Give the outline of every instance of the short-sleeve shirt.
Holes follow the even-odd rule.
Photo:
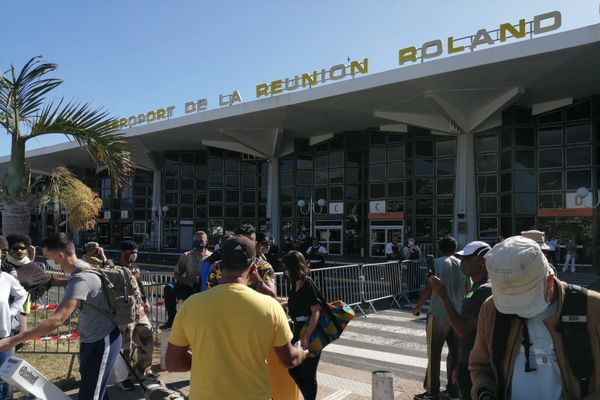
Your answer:
[[[288,300],[288,308],[290,316],[295,322],[298,317],[310,317],[312,313],[311,309],[312,305],[321,304],[318,293],[318,289],[312,279],[306,277],[298,291],[290,290]],[[299,339],[297,336],[302,324],[296,323],[294,333],[294,341]]]
[[[69,299],[82,300],[81,305],[78,310],[79,326],[79,332],[82,343],[92,343],[102,339],[109,334],[114,329],[115,325],[107,315],[96,309],[91,307],[86,307],[86,303],[90,304],[101,309],[109,310],[109,305],[99,277],[92,273],[87,273],[83,271],[92,267],[80,259],[75,264],[73,272],[67,283],[65,290],[64,299]]]
[[[467,316],[472,318],[478,320],[480,310],[483,303],[488,297],[492,295],[491,286],[488,280],[483,282],[479,282],[474,284],[464,297],[461,309],[461,315],[465,317]],[[476,336],[476,330],[473,333],[460,340],[459,345],[459,362],[463,364],[469,364],[469,356],[474,344]]]
[[[266,261],[262,259],[258,259],[256,262],[257,269],[261,280],[265,283],[269,283],[275,281],[275,273],[271,265]],[[207,284],[207,288],[211,288],[217,286],[220,282],[222,274],[220,262],[219,260],[218,262],[214,263],[208,275]],[[259,280],[254,277],[254,275],[250,275],[248,283],[248,286],[254,289],[258,286]]]
[[[204,292],[193,295],[186,300],[176,315],[169,339],[170,344],[182,347],[190,347],[193,352],[190,382],[190,400],[267,400],[271,398],[271,383],[266,361],[267,354],[271,348],[284,346],[292,340],[292,334],[283,308],[275,299],[261,294],[242,284],[235,283],[220,285]]]
[[[470,287],[470,278],[463,273],[460,268],[460,260],[453,256],[445,256],[434,259],[435,273],[446,287],[449,298],[457,311],[461,308],[465,293],[465,287]],[[439,317],[446,317],[446,312],[442,301],[437,295],[432,294],[429,310],[429,314]]]

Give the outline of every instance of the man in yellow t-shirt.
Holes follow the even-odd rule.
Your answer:
[[[167,370],[176,372],[191,371],[190,390],[190,400],[236,399],[245,400],[267,400],[271,398],[271,384],[265,359],[270,348],[274,346],[281,363],[290,368],[302,363],[308,352],[291,344],[292,335],[284,311],[276,300],[258,293],[247,286],[247,282],[255,272],[256,249],[253,243],[245,237],[234,236],[223,244],[221,267],[222,273],[221,284],[210,290],[193,295],[184,303],[173,324],[166,355]]]

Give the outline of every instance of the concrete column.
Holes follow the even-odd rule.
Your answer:
[[[372,400],[393,400],[394,398],[393,379],[394,375],[389,371],[372,371]]]
[[[267,199],[267,207],[266,212],[267,216],[270,220],[271,226],[271,233],[274,238],[277,245],[280,246],[281,244],[280,229],[281,231],[280,208],[279,183],[279,157],[272,157],[268,162],[268,176]]]
[[[453,228],[454,235],[459,244],[459,248],[476,239],[478,235],[477,229],[476,174],[474,139],[474,133],[462,133],[458,135],[457,142],[455,193]],[[464,228],[466,223],[466,232],[458,227]]]
[[[160,214],[162,205],[161,203],[162,195],[162,170],[155,168],[153,171],[153,187],[152,204],[151,208],[159,211],[156,211]],[[154,224],[154,228],[151,234],[152,238],[152,242],[158,244],[159,232],[160,227],[158,221],[158,216],[156,213],[153,217]]]

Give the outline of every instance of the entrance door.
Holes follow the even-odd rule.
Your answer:
[[[180,226],[180,237],[179,235],[180,249],[183,250],[190,250],[192,247],[193,241],[194,227],[192,226]]]
[[[323,246],[327,248],[329,255],[334,255],[338,256],[343,255],[342,226],[334,226],[328,225],[324,226],[320,226],[316,225],[315,228],[315,232],[316,236],[320,239]]]
[[[403,227],[403,221],[396,222],[386,221],[371,221],[370,234],[370,257],[386,257],[385,250],[386,244],[392,241],[392,236],[398,236],[399,240],[399,244],[401,247],[404,240]]]

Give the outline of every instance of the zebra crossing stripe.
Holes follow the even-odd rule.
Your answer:
[[[385,325],[372,322],[368,322],[368,318],[366,319],[355,319],[350,322],[349,326],[357,328],[369,329],[374,331],[387,332],[393,333],[401,335],[407,335],[419,337],[425,337],[426,333],[424,327],[419,327],[415,329],[399,326]]]
[[[323,399],[324,400],[341,400],[352,394],[352,392],[344,390],[337,390],[337,391]]]
[[[427,357],[417,357],[367,349],[363,349],[359,348],[336,344],[335,343],[328,346],[324,349],[324,353],[329,353],[361,358],[376,361],[389,363],[404,366],[416,367],[425,369],[427,366]],[[446,364],[443,360],[441,363],[441,371],[446,371]]]

